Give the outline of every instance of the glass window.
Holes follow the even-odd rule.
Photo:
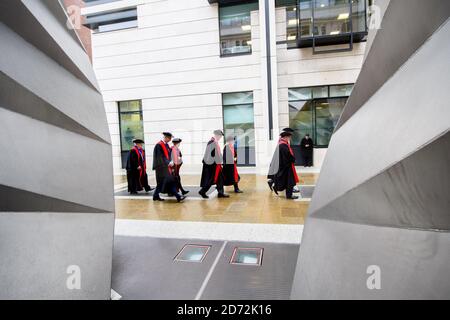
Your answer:
[[[244,92],[242,93],[231,93],[223,94],[222,98],[223,104],[223,110],[224,132],[226,137],[231,136],[235,137],[235,149],[237,153],[237,164],[240,166],[256,166],[255,151],[255,136],[254,121],[253,98],[253,92]]]
[[[330,86],[330,97],[343,97],[350,96],[353,89],[353,85],[340,85],[338,86]]]
[[[251,20],[250,11],[258,9],[258,3],[248,3],[246,4],[228,6],[219,6],[219,13],[220,38],[221,48],[221,55],[231,55],[236,54],[251,53],[252,49],[251,38]]]
[[[84,0],[85,4],[87,7],[90,6],[98,5],[107,3],[119,1],[120,0]]]
[[[315,101],[315,144],[320,147],[324,146],[328,146],[337,123],[347,101],[347,98],[332,98],[328,99],[324,99]]]
[[[294,4],[286,5],[287,37],[288,47],[297,47],[297,37],[301,39],[300,47],[305,47],[312,46],[312,41],[313,35],[316,39],[316,45],[322,45],[348,43],[350,40],[349,34],[354,33],[353,42],[358,42],[362,41],[367,33],[366,12],[366,4],[365,0],[299,0]]]
[[[119,109],[119,119],[121,139],[122,166],[124,169],[126,165],[126,161],[128,154],[129,150],[133,147],[133,139],[144,139],[143,118],[142,112],[141,101],[137,100],[135,101],[124,101],[118,103]]]
[[[329,142],[348,98],[353,88],[352,84],[326,86],[289,89],[289,111],[290,127],[295,130],[293,137],[292,144],[294,147],[294,152],[298,152],[294,146],[300,147],[301,139],[309,133],[314,142],[315,147],[328,147]]]
[[[104,32],[119,30],[123,29],[134,28],[138,26],[137,15],[137,8],[131,9],[111,12],[94,15],[90,15],[86,17],[85,25],[87,26],[95,32],[99,33]]]
[[[311,100],[307,101],[295,101],[289,102],[289,109],[290,127],[295,129],[292,139],[292,145],[300,145],[301,140],[306,134],[310,134],[312,137],[313,127],[313,103]]]
[[[314,87],[312,88],[313,94],[313,99],[322,98],[327,98],[328,96],[328,87],[326,86],[322,86],[324,87]]]
[[[299,88],[297,89],[289,89],[289,101],[302,100],[307,100],[312,99],[312,88]]]

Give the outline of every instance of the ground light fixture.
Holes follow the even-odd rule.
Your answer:
[[[174,259],[175,262],[195,262],[199,263],[203,262],[203,261],[211,248],[211,246],[209,245],[204,245],[186,244],[177,255]]]
[[[235,247],[230,262],[230,264],[237,265],[260,266],[262,265],[262,260],[264,248],[249,248]]]

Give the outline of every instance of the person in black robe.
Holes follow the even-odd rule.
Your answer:
[[[219,130],[215,130],[214,135],[208,143],[205,152],[202,163],[203,165],[200,185],[201,189],[198,193],[205,199],[209,198],[207,194],[212,185],[216,185],[216,190],[217,188],[219,198],[228,198],[229,196],[224,191],[222,165],[223,161],[219,144],[220,139],[224,136],[223,131]]]
[[[184,196],[190,192],[183,188],[181,181],[180,170],[183,163],[181,149],[180,151],[179,146],[182,141],[180,138],[176,138],[172,140],[173,146],[171,152],[172,162],[174,163],[173,172],[173,173],[175,180],[177,191],[177,192],[181,192]]]
[[[134,146],[130,151],[127,158],[126,168],[127,174],[128,192],[131,194],[136,194],[140,191],[144,190],[149,193],[153,189],[149,186],[147,172],[145,151],[142,147],[144,141],[140,139],[133,140]]]
[[[274,182],[274,177],[278,170],[279,162],[278,147],[277,147],[273,155],[269,168],[269,172],[267,176],[267,182],[271,191],[274,191],[278,196],[278,194],[277,190],[273,188]],[[281,131],[283,132],[287,132],[292,134],[296,131],[290,128],[285,128]],[[295,193],[298,190],[294,190]]]
[[[310,134],[306,134],[304,138],[301,141],[301,147],[302,155],[304,162],[304,166],[307,167],[312,167],[313,165],[313,142],[309,135]]]
[[[292,136],[292,132],[284,131],[280,135],[280,139],[273,159],[269,171],[269,176],[272,178],[273,182],[272,186],[274,191],[278,194],[279,191],[286,191],[286,198],[294,200],[299,198],[297,196],[293,196],[294,188],[299,181],[299,179],[295,167],[295,158],[294,153],[290,145],[290,141]]]
[[[239,188],[238,184],[240,180],[240,177],[238,173],[237,166],[237,156],[234,143],[235,143],[234,137],[230,136],[226,138],[226,143],[223,150],[223,170],[224,186],[234,186],[234,193],[244,193]]]
[[[172,134],[164,131],[163,135],[163,139],[155,145],[153,155],[153,169],[155,172],[157,182],[157,186],[153,196],[153,201],[165,201],[160,197],[160,193],[164,193],[169,194],[175,196],[178,202],[183,201],[186,197],[177,193],[176,187],[176,183],[173,174],[173,170],[174,164],[171,160],[171,149],[168,143],[172,140]]]

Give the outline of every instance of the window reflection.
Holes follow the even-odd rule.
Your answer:
[[[122,166],[125,167],[126,163],[126,158],[128,155],[129,150],[133,147],[133,139],[144,139],[143,120],[142,109],[140,100],[136,100],[134,101],[123,101],[118,103],[119,107],[119,117],[121,141]]]
[[[340,85],[289,89],[289,113],[290,127],[295,130],[292,142],[293,146],[299,146],[302,138],[309,133],[314,142],[315,147],[328,147],[331,137],[350,94],[354,86],[350,84],[348,85]]]
[[[251,3],[249,4],[245,4],[229,6],[221,6],[219,9],[220,37],[221,49],[221,55],[227,55],[249,53],[252,51],[251,35],[251,20],[250,11],[258,9],[258,3]]]
[[[302,39],[307,40],[312,39],[313,36],[317,38],[347,36],[342,41],[348,41],[348,35],[352,33],[366,33],[367,29],[366,22],[366,5],[365,0],[299,0],[297,4],[290,4],[286,6],[287,35],[288,47],[297,47],[296,39],[298,35]],[[363,39],[362,35],[353,38],[355,42]]]
[[[235,149],[237,153],[237,163],[241,166],[253,166],[256,164],[255,155],[255,136],[254,121],[253,98],[253,92],[243,92],[241,93],[231,93],[223,94],[223,103],[224,131],[226,137],[231,136],[235,137]]]

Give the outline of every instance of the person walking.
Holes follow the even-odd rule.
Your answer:
[[[237,167],[237,156],[235,148],[235,140],[233,136],[227,136],[226,143],[223,150],[223,170],[224,186],[234,186],[234,193],[244,193],[240,189],[238,185],[240,178]]]
[[[148,183],[148,176],[146,170],[146,161],[145,150],[143,149],[144,141],[141,139],[135,139],[132,141],[134,145],[129,152],[126,165],[127,176],[128,192],[131,194],[136,194],[140,191],[144,190],[144,188],[147,193],[153,190]]]
[[[220,147],[219,142],[222,138],[224,134],[222,130],[215,130],[214,135],[207,144],[204,156],[202,161],[203,165],[200,185],[201,189],[198,193],[205,199],[210,198],[207,194],[212,185],[216,185],[216,190],[217,188],[219,198],[227,198],[230,196],[226,194],[225,195],[223,181],[222,163],[223,161]]]
[[[292,132],[287,131],[283,131],[280,135],[279,143],[275,151],[274,158],[272,161],[270,171],[269,169],[269,174],[272,179],[272,189],[278,194],[279,191],[286,191],[286,198],[294,200],[298,199],[299,197],[293,195],[295,186],[300,181],[295,168],[295,158],[294,153],[290,145],[290,143],[292,136]]]
[[[176,197],[177,201],[179,202],[183,201],[186,197],[178,193],[176,189],[176,183],[174,177],[172,173],[174,169],[174,164],[171,160],[171,149],[169,143],[172,139],[172,134],[168,132],[164,132],[162,140],[157,143],[154,148],[153,157],[153,169],[155,172],[157,183],[156,189],[153,195],[153,201],[165,201],[160,197],[160,193],[170,194]]]
[[[182,139],[178,138],[174,138],[172,141],[173,145],[171,153],[172,159],[173,164],[174,162],[173,170],[173,174],[175,178],[175,182],[177,190],[177,193],[181,191],[182,195],[185,195],[189,193],[189,191],[185,190],[182,185],[181,181],[180,170],[183,163],[181,149],[180,151],[179,147],[182,141]]]

